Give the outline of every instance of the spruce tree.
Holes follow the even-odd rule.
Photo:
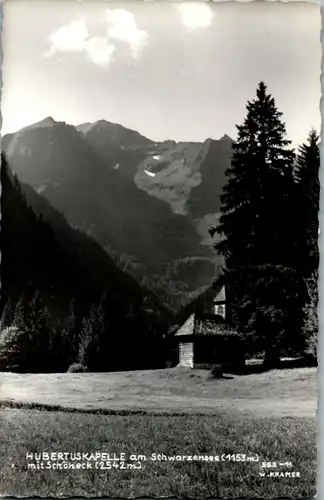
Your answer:
[[[25,312],[25,328],[28,333],[30,341],[30,360],[32,370],[36,372],[46,372],[52,368],[50,364],[51,346],[52,338],[54,334],[54,330],[51,317],[48,309],[46,305],[43,301],[38,291],[36,291],[34,295],[27,305]]]
[[[233,155],[231,165],[226,173],[228,179],[221,196],[221,215],[217,232],[222,238],[216,245],[216,249],[225,259],[227,269],[273,263],[284,264],[283,260],[289,259],[289,250],[293,244],[282,227],[282,218],[286,219],[285,209],[291,212],[288,193],[293,184],[293,165],[295,156],[286,137],[285,126],[281,119],[282,114],[277,110],[274,99],[267,91],[266,85],[262,82],[258,86],[256,99],[247,103],[247,115],[242,125],[238,125],[238,139],[233,145]]]
[[[305,273],[307,278],[311,276],[317,271],[319,262],[318,236],[319,224],[319,220],[318,216],[319,212],[320,193],[319,170],[320,164],[319,137],[316,131],[312,129],[309,134],[307,143],[300,146],[298,150],[295,173],[297,179],[299,191],[299,200],[297,216],[299,220],[300,232],[301,236],[300,239],[304,249],[305,254],[303,260]]]
[[[91,350],[92,332],[92,323],[90,317],[84,317],[82,321],[82,327],[79,339],[77,362],[79,364],[84,368],[88,369],[88,365],[91,361],[90,350]]]
[[[215,230],[221,237],[215,248],[225,259],[224,278],[230,288],[230,292],[238,327],[244,332],[258,339],[257,346],[265,351],[265,361],[270,365],[276,363],[281,352],[294,344],[296,349],[302,344],[298,338],[302,323],[302,306],[305,295],[305,285],[300,275],[299,232],[299,222],[295,212],[298,201],[298,190],[294,175],[295,152],[289,147],[291,143],[286,137],[286,131],[281,112],[277,109],[274,98],[268,93],[266,85],[262,82],[258,86],[255,99],[247,104],[247,115],[242,125],[237,126],[238,132],[238,139],[233,145],[233,155],[231,165],[226,174],[228,178],[221,197],[221,213],[219,226]]]
[[[90,310],[89,315],[83,319],[83,324],[80,337],[78,358],[77,362],[91,371],[97,371],[102,369],[106,362],[107,356],[107,322],[102,299],[98,305],[93,305]]]
[[[76,361],[78,350],[79,335],[78,332],[78,323],[75,304],[75,299],[73,298],[69,306],[68,312],[66,317],[64,321],[62,332],[62,348],[64,351],[64,355],[66,359],[68,366]]]
[[[296,165],[296,177],[298,182],[299,192],[299,206],[298,217],[300,225],[301,240],[304,252],[304,274],[306,279],[308,291],[308,300],[304,308],[305,318],[303,330],[307,347],[307,352],[316,358],[317,354],[318,322],[318,316],[317,312],[318,302],[318,274],[319,256],[318,239],[319,223],[320,191],[319,172],[320,164],[319,137],[316,131],[312,129],[309,134],[307,141],[299,147]]]
[[[304,308],[305,318],[303,330],[306,349],[305,348],[306,353],[316,359],[317,359],[318,331],[319,333],[318,308],[318,271],[316,270],[307,281],[308,293],[309,299]]]
[[[51,360],[51,348],[54,332],[51,316],[47,307],[44,303],[38,291],[37,290],[30,300],[25,296],[21,296],[16,306],[12,326],[16,327],[21,333],[20,339],[23,339],[23,343],[18,348],[23,351],[27,357],[27,364],[25,368],[26,371],[38,373],[41,372],[46,372],[52,369]]]

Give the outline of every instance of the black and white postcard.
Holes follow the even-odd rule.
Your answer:
[[[93,497],[266,498],[309,498],[316,495],[317,368],[318,316],[320,113],[321,83],[321,5],[307,2],[83,1],[10,0],[2,3],[1,184],[0,400],[0,495],[24,497]]]

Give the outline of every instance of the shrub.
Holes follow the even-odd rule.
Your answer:
[[[4,307],[1,314],[0,327],[1,331],[2,330],[7,327],[12,325],[15,309],[15,307],[12,300],[9,298]]]
[[[86,367],[79,363],[74,363],[70,365],[67,371],[69,373],[84,373],[88,371]]]
[[[215,364],[212,369],[211,372],[212,377],[215,378],[222,378],[223,376],[223,365],[221,364]]]
[[[313,332],[310,332],[308,337],[307,340],[307,346],[305,350],[305,354],[310,357],[317,358],[318,337],[318,336],[316,331],[311,331]]]
[[[29,339],[27,333],[15,326],[10,326],[3,329],[0,334],[0,371],[12,371],[16,372],[25,371],[28,359],[28,343]]]

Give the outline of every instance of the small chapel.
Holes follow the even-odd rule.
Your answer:
[[[236,367],[238,371],[244,367],[245,363],[244,349],[241,338],[230,328],[226,325],[226,301],[225,286],[218,288],[210,288],[205,293],[200,296],[195,305],[195,310],[187,319],[174,335],[178,345],[178,351],[179,359],[178,366],[192,368],[210,368],[218,363],[223,363],[232,365]]]

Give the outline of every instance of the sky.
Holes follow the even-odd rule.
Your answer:
[[[202,141],[209,137],[217,139],[226,134],[236,139],[236,125],[243,122],[247,101],[254,99],[257,85],[263,79],[274,97],[286,123],[288,135],[295,145],[305,141],[311,127],[320,131],[321,119],[319,110],[321,51],[320,38],[321,22],[319,5],[312,3],[253,2],[249,3],[233,2],[212,3],[208,2],[113,1],[75,0],[38,1],[11,0],[3,4],[2,127],[2,136],[50,116],[59,121],[76,124],[104,119],[136,130],[153,140]]]

